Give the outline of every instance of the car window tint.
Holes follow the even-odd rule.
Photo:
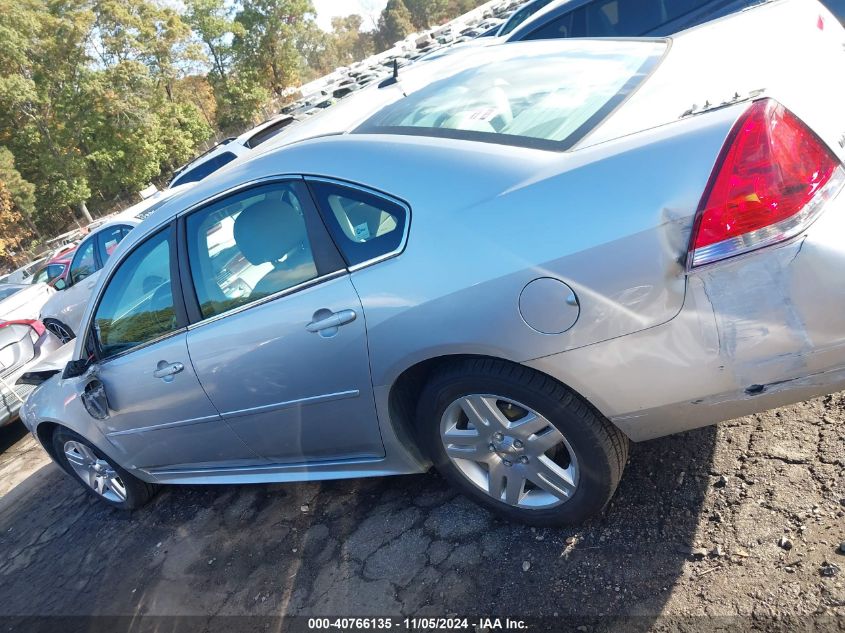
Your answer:
[[[94,320],[96,334],[100,349],[105,358],[132,348],[177,329],[177,323],[171,285],[170,262],[170,241],[172,232],[169,228],[152,237],[135,249],[119,266],[109,281],[96,310]]]
[[[566,151],[597,125],[643,81],[660,60],[667,47],[666,42],[645,40],[613,40],[605,39],[587,44],[572,41],[566,48],[535,54],[527,67],[522,56],[514,56],[510,46],[488,47],[482,51],[470,51],[453,59],[454,74],[434,82],[383,108],[360,125],[353,133],[376,134],[404,134],[469,140],[560,151]]]
[[[98,235],[100,259],[103,262],[107,261],[117,246],[127,233],[127,227],[121,225],[103,229]]]
[[[500,37],[508,34],[530,17],[549,4],[551,0],[536,0],[519,9],[508,19],[497,33]]]
[[[76,283],[89,276],[98,270],[95,254],[96,238],[92,238],[82,244],[74,257],[70,271],[70,278],[72,283]]]
[[[45,283],[50,281],[49,274],[49,268],[45,266],[45,268],[37,272],[32,278],[31,282],[32,284]]]
[[[334,239],[349,265],[359,264],[392,252],[401,247],[406,221],[406,210],[400,205],[384,198],[355,189],[332,183],[315,181],[311,183],[318,205],[327,221],[328,227]]]
[[[170,188],[183,184],[200,181],[211,174],[224,166],[236,158],[236,154],[229,152],[224,152],[214,157],[209,159],[188,171],[174,180],[170,185]]]
[[[263,298],[316,278],[318,274],[307,230],[298,183],[274,183],[235,194],[187,217],[187,234],[190,268],[202,316],[206,318]]]

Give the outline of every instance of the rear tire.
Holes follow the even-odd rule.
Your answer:
[[[124,510],[132,510],[143,506],[156,494],[158,486],[143,481],[132,475],[112,461],[90,442],[75,432],[60,427],[53,432],[52,443],[57,463],[92,496],[116,508]]]
[[[580,523],[603,510],[614,494],[627,460],[628,440],[616,427],[579,396],[551,378],[523,366],[491,359],[466,359],[443,366],[430,377],[421,394],[417,410],[417,422],[422,446],[440,473],[467,496],[509,519],[540,526]]]

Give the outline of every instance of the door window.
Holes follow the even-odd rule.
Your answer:
[[[169,228],[148,239],[123,260],[109,281],[95,313],[94,324],[98,344],[103,357],[108,358],[178,329],[171,284],[170,263],[170,246],[172,229]]]
[[[98,247],[101,261],[106,262],[109,258],[117,246],[128,233],[128,227],[122,225],[107,228],[100,232],[97,237],[99,242]]]
[[[96,239],[93,237],[81,245],[73,260],[70,270],[70,277],[72,284],[77,283],[92,274],[98,270],[98,266],[95,253]]]
[[[318,203],[334,239],[349,265],[359,264],[396,251],[402,246],[407,212],[401,205],[363,191],[328,182],[312,181],[311,185]]]
[[[236,194],[193,214],[187,218],[187,240],[191,273],[202,317],[207,318],[285,290],[316,278],[318,273],[306,225],[302,184],[294,182],[261,186]]]

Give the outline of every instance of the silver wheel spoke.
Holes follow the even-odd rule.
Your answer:
[[[569,498],[574,494],[576,486],[569,469],[564,469],[545,456],[534,459],[532,466],[527,474],[529,479],[536,485],[560,499],[564,500]]]
[[[497,459],[495,462],[490,465],[488,481],[488,493],[494,498],[501,501],[506,485],[506,472],[507,468]]]
[[[444,435],[445,448],[450,457],[461,459],[468,459],[476,461],[485,461],[490,457],[491,451],[489,447],[489,441],[474,430],[454,430]]]
[[[564,438],[562,434],[553,426],[549,426],[544,433],[530,437],[526,441],[526,445],[528,452],[536,456],[540,456],[552,448],[563,442]]]
[[[497,399],[489,397],[473,395],[465,397],[460,400],[460,405],[467,417],[470,423],[477,429],[487,428],[502,429],[507,428],[508,424],[508,420],[496,405]]]
[[[519,469],[509,468],[510,472],[506,480],[505,497],[505,501],[511,505],[518,505],[522,499],[524,490],[525,478],[519,473]]]
[[[538,433],[551,426],[550,422],[544,417],[530,411],[526,416],[511,423],[510,430],[511,434],[521,438],[524,441],[528,440],[532,435]]]

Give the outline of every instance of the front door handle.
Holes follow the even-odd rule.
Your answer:
[[[154,377],[162,379],[166,382],[171,382],[175,374],[182,372],[184,369],[184,365],[179,362],[169,363],[166,361],[159,361],[157,368],[153,373]]]
[[[306,325],[307,332],[318,333],[324,337],[330,337],[336,334],[340,326],[347,324],[353,321],[358,317],[354,310],[349,309],[333,312],[327,309],[321,309],[314,313],[312,321]]]

